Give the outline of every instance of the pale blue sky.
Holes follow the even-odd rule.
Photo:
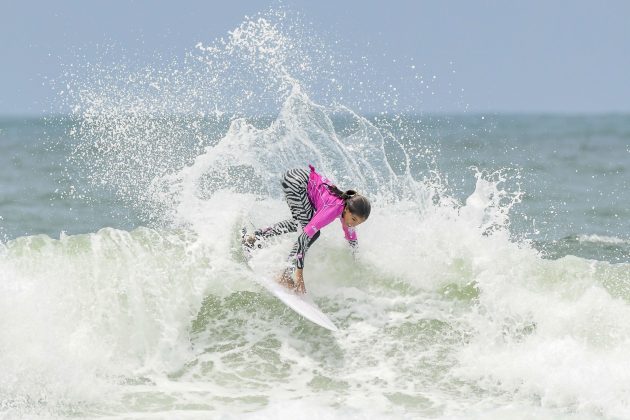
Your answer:
[[[417,103],[418,95],[401,95],[402,101],[419,112],[539,112],[581,113],[630,112],[630,1],[389,1],[288,0],[282,4],[297,11],[319,31],[360,57],[369,56],[376,73],[398,74],[402,63],[415,63],[425,76],[435,75],[445,82],[432,98],[425,97]],[[66,66],[77,60],[93,60],[93,46],[111,46],[114,55],[126,49],[142,49],[146,55],[135,60],[150,60],[151,54],[176,55],[193,48],[198,41],[208,43],[239,25],[245,15],[253,15],[279,3],[267,1],[238,1],[222,2],[200,1],[36,1],[30,0],[16,1],[0,0],[0,116],[48,113],[55,98],[46,80],[58,78],[62,61]],[[411,84],[403,87],[410,90],[417,88]],[[77,54],[80,48],[84,57]]]

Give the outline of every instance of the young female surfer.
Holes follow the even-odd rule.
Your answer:
[[[286,286],[295,288],[299,293],[306,293],[303,276],[304,261],[307,250],[320,235],[320,230],[334,220],[339,219],[346,238],[355,254],[358,245],[356,233],[354,228],[368,219],[371,208],[369,200],[355,191],[349,190],[344,192],[340,190],[327,179],[316,172],[313,166],[309,165],[310,172],[304,169],[292,169],[285,172],[281,182],[288,205],[291,212],[292,218],[275,224],[269,227],[257,230],[251,235],[242,229],[242,241],[245,251],[249,253],[256,248],[262,248],[264,241],[269,237],[298,231],[298,224],[302,229],[299,236],[289,256],[290,266],[281,276],[280,282]],[[291,277],[294,271],[295,280]]]

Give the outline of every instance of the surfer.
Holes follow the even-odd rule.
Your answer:
[[[280,277],[280,283],[301,293],[306,293],[303,275],[304,261],[306,252],[319,236],[322,228],[336,219],[340,220],[344,234],[354,254],[356,254],[358,244],[355,227],[367,220],[372,206],[367,198],[353,190],[342,191],[333,184],[326,178],[316,172],[313,166],[309,164],[310,172],[302,168],[288,170],[284,173],[281,183],[292,217],[268,227],[255,230],[250,236],[244,228],[242,232],[242,243],[246,252],[251,253],[254,249],[263,247],[265,240],[273,236],[298,231],[298,226],[303,228],[289,256],[289,266]]]

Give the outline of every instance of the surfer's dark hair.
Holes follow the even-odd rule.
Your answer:
[[[371,205],[369,200],[364,196],[358,193],[354,190],[346,190],[345,192],[333,185],[325,184],[331,193],[332,194],[344,200],[346,209],[352,214],[367,220],[371,211]]]

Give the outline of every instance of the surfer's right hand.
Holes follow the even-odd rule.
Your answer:
[[[295,272],[295,289],[298,293],[305,294],[306,292],[303,276],[303,270],[298,268]]]
[[[292,276],[293,270],[292,268],[288,268],[280,275],[278,279],[278,283],[289,289],[294,289],[295,287],[295,283]]]
[[[303,270],[301,269],[288,268],[282,273],[278,279],[278,283],[289,289],[291,289],[299,293],[304,294],[306,293],[303,277]],[[295,279],[293,276],[294,273]]]

